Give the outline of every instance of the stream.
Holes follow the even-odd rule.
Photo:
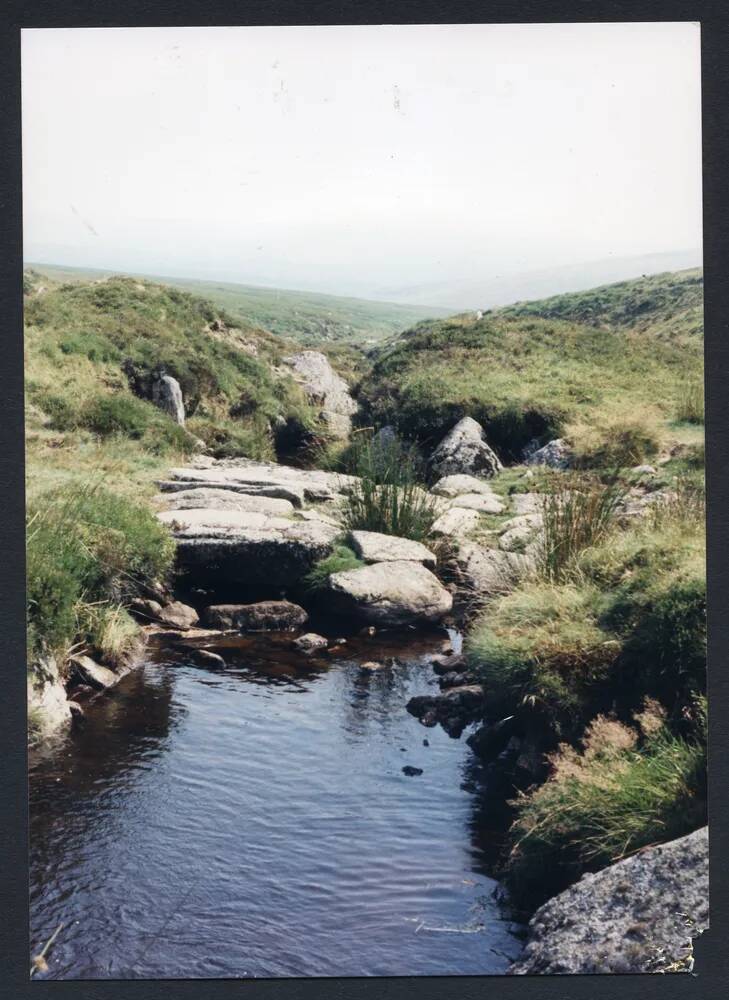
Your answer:
[[[452,740],[439,728],[426,729],[405,711],[409,697],[438,690],[427,657],[441,649],[445,632],[423,635],[408,630],[385,638],[354,637],[335,655],[309,661],[290,650],[291,636],[224,637],[213,648],[227,660],[225,670],[191,665],[174,645],[150,645],[148,661],[87,707],[83,725],[32,756],[30,778],[31,864],[31,950],[36,954],[61,923],[65,924],[48,955],[49,970],[35,978],[193,978],[503,974],[522,945],[494,897],[495,883],[486,873],[493,858],[495,830],[477,764],[464,740]],[[360,668],[364,660],[391,661],[395,663],[373,673]],[[403,774],[405,764],[424,770],[419,776]]]

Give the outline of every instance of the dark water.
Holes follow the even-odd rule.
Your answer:
[[[228,669],[213,671],[170,660],[175,655],[164,651],[88,709],[86,726],[33,760],[31,771],[31,948],[36,952],[62,921],[65,925],[50,954],[48,978],[251,977],[474,974],[501,974],[520,947],[492,896],[496,884],[483,873],[489,843],[488,814],[474,789],[469,749],[439,729],[425,729],[404,710],[409,697],[435,688],[432,670],[422,661],[443,639],[405,637],[385,650],[370,640],[355,640],[341,657],[314,665],[285,651],[284,640],[238,640],[223,650]],[[360,670],[360,661],[396,655],[397,664],[373,675]],[[420,777],[403,775],[405,763],[424,769]]]

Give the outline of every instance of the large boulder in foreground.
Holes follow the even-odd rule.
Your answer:
[[[391,626],[419,623],[437,622],[452,609],[452,597],[430,570],[419,562],[405,561],[390,561],[377,563],[360,568],[332,574],[329,580],[333,609],[374,625]]]
[[[483,428],[476,420],[467,416],[457,423],[440,443],[431,456],[430,463],[432,471],[442,477],[458,474],[465,474],[489,478],[493,476],[502,469],[502,465],[496,454],[486,442]]]
[[[708,827],[704,828],[660,846],[648,848],[595,874],[585,875],[575,884],[540,907],[530,921],[528,941],[522,954],[508,971],[513,974],[588,974],[690,971],[692,967],[692,940],[709,926]]]
[[[419,562],[433,570],[436,565],[436,557],[425,545],[413,540],[375,532],[355,530],[350,533],[352,546],[357,555],[363,560],[368,563],[400,561],[408,561]]]

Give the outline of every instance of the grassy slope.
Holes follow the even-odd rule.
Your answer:
[[[419,324],[379,350],[371,374],[364,379],[360,393],[376,423],[394,422],[403,432],[435,440],[465,411],[489,426],[494,445],[513,458],[530,437],[584,433],[586,428],[607,428],[620,420],[640,418],[665,440],[676,434],[674,423],[686,381],[702,379],[702,273],[695,270],[662,275],[489,312],[478,321],[472,313]]]
[[[144,384],[159,363],[180,380],[189,416],[187,428],[220,452],[272,457],[269,423],[279,415],[304,426],[314,426],[314,415],[291,378],[278,378],[271,369],[290,345],[254,325],[237,323],[210,303],[174,289],[132,279],[115,278],[99,282],[47,285],[42,292],[30,274],[25,303],[26,349],[26,407],[27,451],[30,493],[71,477],[94,473],[115,479],[121,489],[132,490],[151,480],[173,455],[186,451],[191,442],[163,413],[133,394],[125,366]]]
[[[426,317],[446,315],[447,310],[430,307],[413,306],[301,291],[275,289],[225,282],[153,276],[148,276],[148,280],[157,281],[207,299],[229,312],[238,322],[243,321],[264,327],[274,333],[308,346],[343,342],[369,346],[395,334]],[[57,281],[83,281],[108,276],[109,272],[41,265],[31,265],[35,271]]]

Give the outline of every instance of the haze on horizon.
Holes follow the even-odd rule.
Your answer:
[[[401,298],[414,288],[437,300],[437,289],[492,285],[495,279],[556,269],[575,274],[583,263],[686,251],[701,261],[700,30],[696,23],[109,29],[27,29],[22,32],[24,243],[26,261],[238,282],[380,298]]]

